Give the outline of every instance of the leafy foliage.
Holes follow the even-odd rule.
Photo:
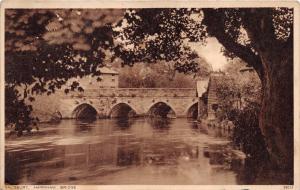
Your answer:
[[[293,13],[291,9],[284,8],[268,9],[224,8],[220,9],[145,9],[127,10],[125,14],[124,19],[119,22],[114,29],[114,34],[118,43],[115,49],[117,57],[121,57],[125,64],[131,65],[136,62],[154,62],[157,60],[164,60],[168,62],[175,62],[181,72],[188,72],[196,69],[191,60],[193,56],[187,42],[196,42],[205,43],[205,39],[209,36],[216,37],[220,43],[224,46],[224,54],[231,58],[238,57],[244,61],[250,66],[254,67],[260,77],[262,74],[261,61],[258,55],[257,41],[249,36],[249,30],[254,30],[253,24],[259,26],[256,22],[260,21],[260,19],[265,19],[268,24],[265,28],[265,40],[272,41],[273,44],[287,42],[291,35],[293,19],[292,18]]]
[[[27,99],[32,101],[35,94],[50,94],[64,87],[66,93],[72,90],[83,90],[79,83],[74,82],[68,87],[64,85],[70,78],[92,74],[93,76],[101,74],[96,68],[103,66],[103,61],[106,55],[105,50],[110,48],[113,44],[111,23],[117,21],[124,12],[121,10],[79,10],[65,9],[61,10],[51,9],[8,9],[5,13],[5,60],[6,66],[5,74],[6,108],[6,124],[17,124],[20,111],[18,109],[22,110],[24,122],[21,128],[27,129],[28,125],[32,119],[30,116],[30,108],[26,104]]]
[[[173,64],[167,63],[162,61],[155,64],[145,64],[139,63],[135,64],[131,67],[127,66],[119,68],[119,79],[120,77],[119,86],[121,87],[140,88],[138,87],[147,88],[195,88],[196,82],[200,78],[207,78],[212,70],[211,66],[203,59],[196,59],[195,61],[199,66],[200,70],[192,75],[188,74],[180,73],[175,69]]]
[[[227,75],[223,76],[221,80],[217,81],[216,93],[219,100],[219,108],[217,112],[217,117],[220,121],[227,120],[232,121],[235,126],[232,137],[234,143],[244,151],[248,158],[253,162],[258,165],[268,160],[268,154],[265,141],[265,137],[263,136],[259,127],[259,115],[261,107],[261,83],[256,73],[250,70],[248,71],[243,71],[245,65],[241,60],[235,59],[227,66],[226,71]]]
[[[35,126],[37,121],[38,123],[38,118],[34,118],[30,117],[30,114],[32,110],[31,106],[25,103],[24,99],[19,100],[19,96],[20,96],[17,90],[13,88],[10,88],[6,86],[5,89],[6,89],[5,98],[5,125],[15,124],[15,131],[17,131],[18,136],[22,135],[24,129],[25,130],[30,131],[31,127],[28,126],[33,123]]]
[[[221,79],[216,81],[216,94],[218,98],[219,102],[219,108],[217,114],[218,119],[222,121],[231,118],[232,110],[238,109],[242,110],[245,106],[246,107],[250,104],[254,103],[255,104],[260,105],[262,96],[262,89],[261,82],[258,77],[256,73],[251,70],[247,71],[243,71],[243,68],[245,68],[245,64],[239,59],[234,59],[228,65],[225,70],[226,74]]]
[[[6,10],[6,26],[5,30],[6,40],[6,83],[13,85],[20,85],[24,84],[32,86],[31,91],[38,93],[48,92],[53,93],[56,89],[61,87],[69,79],[76,76],[82,76],[90,74],[97,75],[101,74],[96,69],[103,64],[103,60],[105,56],[104,50],[112,46],[111,27],[105,23],[107,15],[112,11],[62,10],[34,10]]]
[[[173,64],[177,71],[182,72],[195,72],[199,69],[197,63],[193,60],[198,57],[185,42],[184,39],[189,38],[197,41],[205,39],[207,33],[205,31],[203,25],[192,18],[191,16],[195,11],[184,9],[139,9],[137,10],[127,10],[124,16],[124,19],[119,22],[114,28],[114,35],[116,39],[115,56],[120,57],[123,61],[123,65],[132,65],[136,62],[143,62],[152,63],[161,60]]]
[[[268,154],[264,137],[261,132],[259,128],[259,119],[260,105],[256,103],[253,102],[248,104],[247,105],[243,110],[235,110],[235,113],[233,118],[233,122],[235,126],[233,136],[233,140],[235,144],[241,147],[243,151],[247,154],[248,157],[252,157],[254,159],[259,159],[256,161],[265,161],[267,158]]]

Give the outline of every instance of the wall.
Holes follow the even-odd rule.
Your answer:
[[[145,115],[153,105],[159,102],[163,102],[170,106],[174,111],[177,117],[186,117],[188,111],[191,106],[198,102],[199,97],[196,97],[196,89],[190,88],[114,88],[100,88],[98,89],[87,89],[83,92],[71,92],[66,94],[61,90],[50,96],[44,95],[36,97],[36,101],[33,102],[33,115],[39,117],[43,121],[49,121],[51,118],[54,112],[60,112],[63,118],[74,118],[73,114],[72,114],[76,107],[84,103],[88,104],[96,109],[99,118],[104,118],[108,117],[113,107],[121,103],[126,103],[139,115]],[[203,108],[205,105],[201,103],[199,109]]]
[[[74,92],[67,95],[61,95],[60,104],[61,105],[59,110],[64,118],[72,118],[74,117],[72,113],[75,108],[80,105],[84,103],[90,105],[96,109],[100,118],[103,117],[108,117],[112,108],[117,105],[121,103],[127,104],[139,115],[145,115],[153,105],[159,102],[163,102],[170,106],[175,112],[177,117],[185,117],[189,108],[194,104],[198,102],[198,98],[196,96],[196,90],[188,88],[189,89],[155,89],[151,89],[138,88],[134,89],[124,88],[120,88],[114,89],[107,88],[103,89],[93,89],[87,90],[82,93]]]
[[[216,112],[217,110],[219,105],[218,104],[219,101],[216,94],[216,83],[223,75],[224,74],[220,74],[216,73],[217,74],[212,74],[209,81],[208,95],[207,106],[207,119],[212,120],[216,119]],[[217,109],[214,109],[214,107],[217,108]]]

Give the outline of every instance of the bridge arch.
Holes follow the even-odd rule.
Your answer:
[[[83,103],[79,105],[75,107],[75,108],[72,112],[72,118],[81,119],[96,119],[98,114],[97,110],[91,105],[87,103]]]
[[[171,117],[176,117],[176,113],[174,109],[167,103],[162,101],[158,102],[157,102],[153,104],[152,104],[148,110],[147,115],[151,117],[160,117],[164,118]]]
[[[188,118],[197,119],[198,115],[198,102],[194,102],[193,104],[189,106],[186,112],[186,117]]]
[[[126,103],[120,102],[122,103],[118,103],[113,106],[109,112],[109,114],[108,114],[110,118],[126,118],[135,117],[137,114],[137,112],[130,105]]]

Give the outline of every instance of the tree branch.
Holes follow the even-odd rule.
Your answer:
[[[222,22],[223,16],[217,10],[211,9],[203,9],[204,15],[203,23],[207,26],[207,32],[212,36],[216,37],[219,42],[229,51],[233,53],[244,61],[249,65],[253,67],[257,72],[260,78],[262,79],[263,71],[262,63],[260,57],[253,52],[250,47],[245,46],[240,44],[237,42],[225,32],[224,23]]]
[[[286,42],[282,43],[282,41],[278,40],[276,37],[275,31],[273,23],[273,9],[268,8],[260,9],[253,8],[249,9],[243,9],[242,14],[243,23],[248,35],[255,46],[256,49],[261,52],[266,52],[268,49],[268,52],[276,52],[281,51],[281,49],[285,47],[287,44]]]

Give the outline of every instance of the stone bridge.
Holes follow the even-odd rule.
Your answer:
[[[63,94],[60,99],[59,111],[62,118],[84,118],[92,116],[99,118],[124,117],[154,115],[158,115],[162,117],[197,117],[201,110],[206,108],[197,96],[195,88],[99,88],[97,89],[88,89],[83,92],[72,92],[67,95]]]

